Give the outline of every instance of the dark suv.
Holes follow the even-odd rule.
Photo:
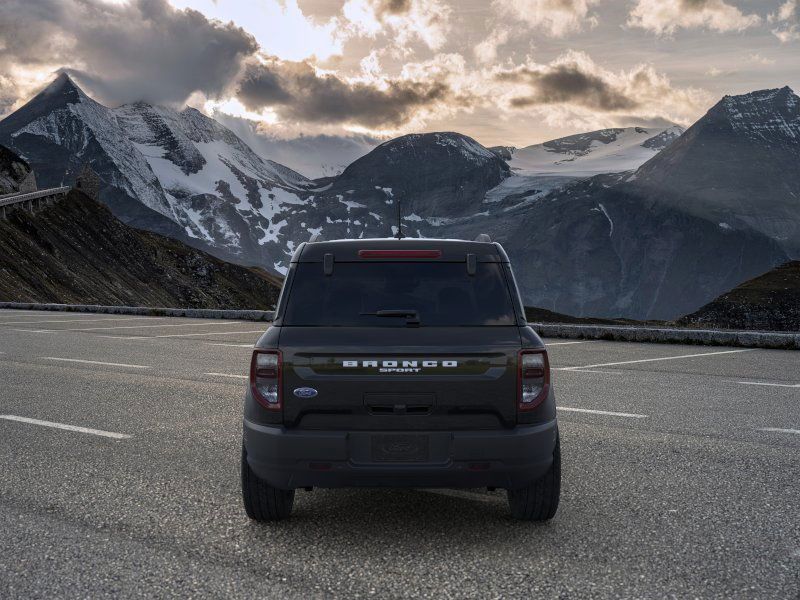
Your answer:
[[[254,347],[244,410],[244,430],[241,471],[244,506],[250,519],[279,520],[290,515],[296,488],[360,486],[506,488],[513,517],[526,520],[549,520],[556,513],[560,491],[560,445],[547,351],[527,322],[506,253],[498,243],[400,238],[303,243],[294,253],[272,324]]]

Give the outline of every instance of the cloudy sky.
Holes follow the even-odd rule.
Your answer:
[[[276,135],[363,133],[385,136],[417,131],[454,130],[471,135],[486,145],[509,144],[521,146],[572,133],[611,126],[690,124],[723,95],[787,85],[800,92],[800,0],[1,0],[0,5],[0,116],[17,108],[63,68],[91,95],[110,106],[137,100],[180,106],[186,103],[212,114],[216,111],[255,120],[263,131]]]

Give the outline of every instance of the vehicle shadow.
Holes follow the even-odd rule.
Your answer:
[[[492,545],[514,543],[514,537],[529,539],[532,533],[549,536],[548,531],[557,529],[558,517],[546,524],[521,522],[512,519],[504,490],[489,492],[485,490],[383,488],[379,489],[343,489],[331,490],[317,489],[310,493],[299,491],[296,498],[295,509],[290,519],[278,523],[254,524],[251,534],[274,541],[277,531],[298,540],[303,533],[312,534],[324,531],[325,544],[355,543],[374,548],[401,548],[408,545],[419,551],[426,545],[441,549],[442,542],[446,539],[450,551]]]

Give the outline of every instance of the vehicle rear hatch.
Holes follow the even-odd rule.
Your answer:
[[[310,244],[294,262],[287,281],[288,297],[278,316],[283,366],[284,423],[289,427],[323,429],[419,430],[452,429],[493,429],[513,426],[516,421],[517,387],[517,357],[521,345],[514,299],[518,297],[507,269],[507,259],[499,246],[490,243],[442,242],[426,250],[426,241],[373,240]]]
[[[515,327],[421,328],[356,328],[286,327],[281,332],[283,371],[284,422],[286,426],[312,429],[389,430],[493,429],[513,426],[516,421],[517,387],[516,362],[521,340]],[[301,388],[310,388],[318,392],[312,398],[302,392]]]

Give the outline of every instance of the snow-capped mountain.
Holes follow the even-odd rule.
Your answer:
[[[284,273],[294,248],[317,232],[327,239],[383,237],[397,233],[398,203],[405,235],[423,237],[472,237],[485,231],[503,244],[514,262],[526,303],[563,313],[636,318],[671,318],[691,312],[726,290],[786,260],[793,243],[800,247],[798,204],[798,99],[788,88],[726,98],[682,136],[677,128],[608,130],[565,138],[522,150],[486,148],[467,136],[452,132],[412,134],[384,142],[350,164],[338,176],[314,181],[279,163],[263,158],[229,128],[191,108],[180,111],[138,103],[110,109],[91,100],[65,75],[0,124],[0,140],[32,163],[42,186],[70,181],[87,161],[104,181],[100,197],[126,222],[180,238],[227,259]]]
[[[277,242],[276,234],[280,223],[274,219],[283,205],[303,203],[306,190],[315,184],[289,168],[259,156],[228,129],[193,108],[177,110],[140,103],[108,108],[92,100],[65,74],[60,74],[55,81],[20,109],[0,123],[0,141],[19,152],[33,166],[41,185],[55,185],[73,180],[84,163],[90,164],[104,182],[100,197],[126,222],[181,238],[226,258],[245,263],[273,265],[269,260],[274,251],[265,249],[266,242]]]
[[[726,96],[686,131],[680,139],[646,163],[636,172],[635,183],[645,197],[657,197],[675,207],[706,218],[724,228],[752,228],[774,239],[793,257],[800,257],[800,99],[788,86],[736,96]]]
[[[482,228],[503,242],[516,262],[525,298],[534,305],[571,314],[670,319],[692,311],[725,291],[799,254],[800,238],[800,100],[789,88],[725,97],[686,132],[634,172],[599,175],[535,196],[508,211],[508,218],[489,218],[478,226],[464,227],[458,234],[468,236]],[[519,260],[526,254],[536,260]],[[515,227],[507,226],[512,217]]]
[[[503,181],[495,188],[487,192],[486,203],[502,202],[507,206],[536,200],[575,181],[600,174],[633,171],[675,141],[684,132],[682,127],[675,125],[667,128],[657,129],[638,127],[607,129],[573,135],[518,149],[512,146],[502,146],[490,148],[495,154],[507,161],[511,168],[511,176]]]
[[[566,177],[584,177],[606,173],[613,173],[634,170],[668,146],[684,132],[682,127],[676,125],[658,129],[637,127],[606,129],[569,136],[518,149],[507,147],[509,155],[508,162],[512,170],[518,175],[554,175]]]

